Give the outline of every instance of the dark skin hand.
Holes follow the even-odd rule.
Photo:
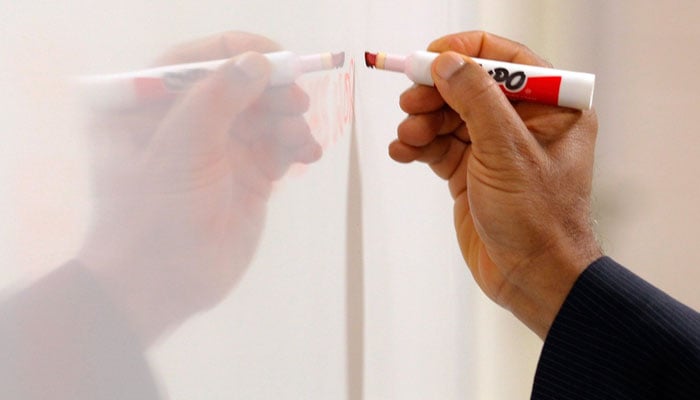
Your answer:
[[[539,336],[544,339],[554,319],[575,281],[587,266],[601,255],[590,221],[590,198],[597,119],[594,111],[581,111],[522,102],[510,103],[496,83],[470,56],[549,67],[548,63],[521,44],[483,32],[464,32],[443,37],[433,42],[427,50],[442,53],[433,64],[434,87],[415,85],[402,94],[399,105],[409,116],[398,126],[398,137],[389,147],[390,157],[399,162],[423,161],[440,177],[447,180],[454,203],[454,223],[461,252],[475,280],[486,295],[498,304],[509,310]]]

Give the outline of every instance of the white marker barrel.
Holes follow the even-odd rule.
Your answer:
[[[519,101],[528,101],[577,109],[586,110],[592,107],[595,79],[595,75],[587,73],[568,71],[542,67],[491,60],[471,58],[482,66],[497,82],[509,99]],[[425,51],[418,51],[404,57],[396,55],[386,54],[383,61],[382,69],[397,71],[403,71],[410,79],[416,83],[430,86],[434,85],[431,72],[432,64],[439,54]]]

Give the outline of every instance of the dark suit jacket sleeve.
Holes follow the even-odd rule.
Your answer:
[[[158,390],[141,346],[122,316],[101,291],[98,284],[87,271],[74,262],[63,266],[31,286],[0,303],[0,399],[17,400],[47,399],[56,400],[154,400],[159,398]]]
[[[603,257],[587,268],[577,281],[555,320],[544,345],[535,378],[532,399],[584,399],[588,400],[605,399],[700,399],[700,314],[678,302],[607,257]]]

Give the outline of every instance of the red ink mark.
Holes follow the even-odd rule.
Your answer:
[[[306,91],[310,99],[310,108],[306,115],[307,122],[310,127],[312,134],[324,149],[334,144],[350,130],[354,111],[354,81],[353,77],[354,65],[354,60],[350,60],[348,67],[337,71],[332,71],[321,77],[313,77],[300,82],[300,86]]]
[[[305,116],[312,135],[325,151],[345,136],[349,135],[354,119],[354,60],[351,59],[345,67],[322,74],[315,74],[302,77],[298,82],[301,88],[308,94],[310,101],[310,106]],[[307,167],[303,165],[293,167],[293,171],[290,171],[292,175],[300,175]]]

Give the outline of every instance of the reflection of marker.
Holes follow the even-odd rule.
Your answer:
[[[521,100],[584,110],[591,109],[594,87],[595,75],[586,73],[567,71],[528,65],[517,64],[491,60],[471,58],[482,66],[497,82],[507,97],[512,100]],[[425,51],[418,51],[406,56],[382,53],[375,53],[365,52],[365,62],[368,67],[405,73],[415,83],[431,86],[434,84],[431,73],[432,63],[439,54]]]
[[[100,75],[83,76],[77,79],[81,93],[92,106],[107,109],[121,108],[157,100],[166,99],[186,90],[195,82],[230,60],[228,59],[165,66],[130,72]],[[270,86],[275,86],[291,84],[301,75],[305,73],[342,67],[344,63],[344,53],[324,53],[300,56],[288,51],[281,51],[263,54],[271,64]]]

